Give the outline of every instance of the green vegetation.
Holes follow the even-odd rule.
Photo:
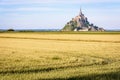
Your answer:
[[[63,29],[65,31],[73,31],[77,26],[77,22],[75,21],[69,21],[71,22],[67,23]]]
[[[9,29],[6,31],[16,31],[13,29]]]
[[[0,33],[33,33],[34,32],[34,33],[47,34],[96,34],[94,35],[99,34],[101,35],[102,33],[103,35],[108,34],[112,34],[110,35],[115,34],[120,34],[120,31],[109,31],[101,32],[95,31],[97,32],[93,31],[94,32],[90,31],[83,32],[75,31],[77,32],[71,31],[42,31],[44,32],[40,31],[29,31],[25,30],[26,31],[23,30],[19,31],[12,32],[6,31],[0,31]]]
[[[0,34],[0,80],[66,80],[64,79],[71,80],[120,80],[120,32],[26,32],[5,32]]]

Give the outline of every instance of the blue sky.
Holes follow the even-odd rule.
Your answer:
[[[0,29],[7,29],[11,28],[18,29],[60,29],[70,20],[79,14],[80,7],[82,7],[82,10],[84,14],[88,19],[91,22],[89,23],[93,23],[98,26],[107,29],[120,29],[120,0],[82,0],[0,0]]]

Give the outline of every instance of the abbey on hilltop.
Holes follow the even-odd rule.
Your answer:
[[[106,31],[104,29],[94,25],[95,24],[91,24],[88,20],[87,17],[83,16],[85,15],[83,14],[81,8],[80,11],[79,15],[74,18],[72,18],[72,20],[68,22],[67,23],[61,31]]]

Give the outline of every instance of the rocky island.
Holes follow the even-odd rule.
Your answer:
[[[67,23],[61,31],[105,31],[103,28],[96,26],[88,21],[87,17],[83,16],[85,15],[83,14],[81,8],[80,11],[79,15],[74,18],[71,18],[73,19],[68,22]]]

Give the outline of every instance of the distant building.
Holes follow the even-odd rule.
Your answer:
[[[96,26],[93,25],[95,24],[90,24],[90,23],[87,18],[87,16],[86,18],[82,12],[81,7],[80,10],[79,15],[74,18],[72,18],[72,20],[68,22],[67,23],[62,30],[63,31],[106,31],[102,28],[100,28]]]

